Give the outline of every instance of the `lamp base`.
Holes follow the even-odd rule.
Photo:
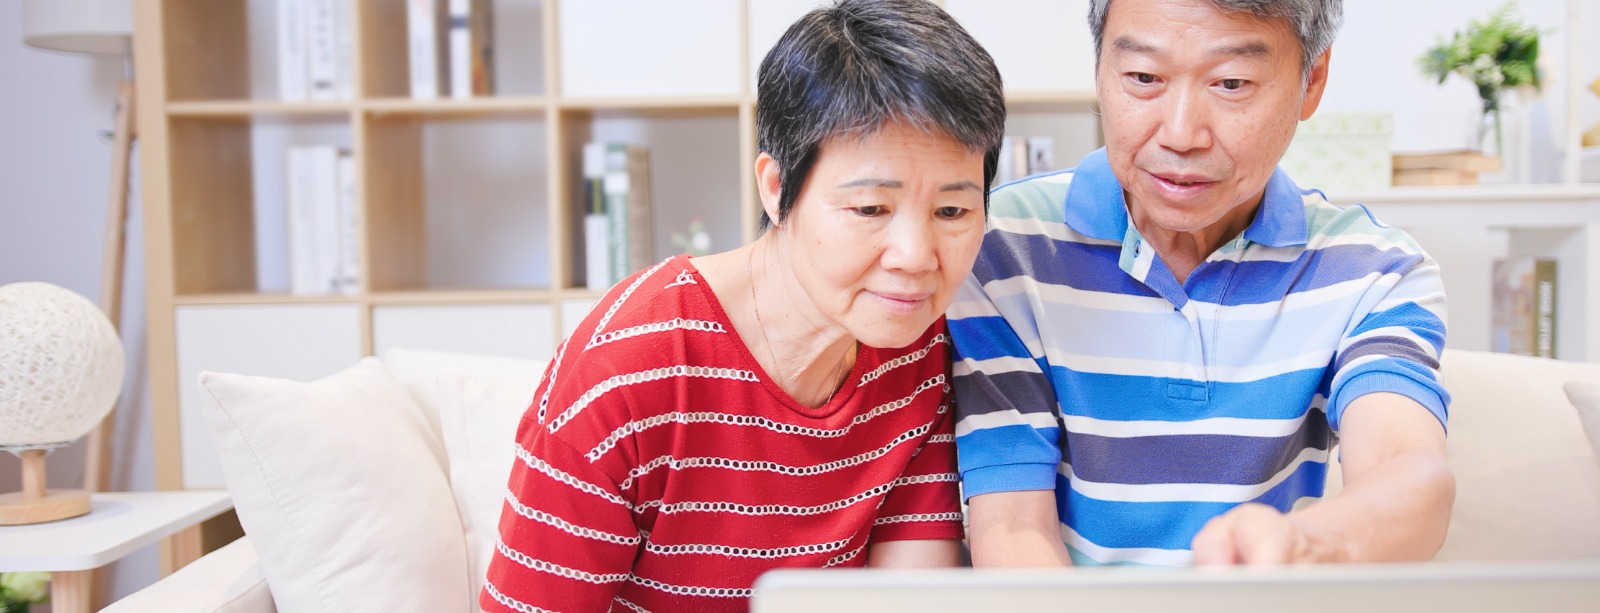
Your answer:
[[[60,520],[85,515],[90,511],[91,503],[89,492],[85,490],[48,490],[42,498],[30,499],[22,492],[0,494],[0,526],[34,524]]]

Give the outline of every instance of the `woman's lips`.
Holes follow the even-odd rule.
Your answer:
[[[909,294],[876,292],[868,291],[886,311],[892,314],[905,315],[913,313],[921,309],[931,297],[931,293]]]

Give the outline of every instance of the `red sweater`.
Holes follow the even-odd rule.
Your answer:
[[[862,347],[846,383],[826,405],[812,410],[797,403],[768,378],[733,329],[723,308],[685,255],[633,276],[611,290],[560,348],[517,432],[518,450],[500,523],[500,539],[479,604],[487,611],[744,610],[754,581],[766,569],[863,566],[870,544],[895,540],[961,538],[945,326],[942,318],[911,346],[888,350]]]

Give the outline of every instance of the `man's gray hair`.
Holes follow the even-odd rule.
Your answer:
[[[1343,21],[1342,0],[1209,0],[1216,8],[1229,13],[1244,13],[1266,19],[1278,19],[1287,22],[1297,34],[1302,52],[1302,78],[1308,79],[1316,59],[1330,48]],[[1097,67],[1099,61],[1104,29],[1109,6],[1112,0],[1090,0],[1088,19],[1094,42]]]

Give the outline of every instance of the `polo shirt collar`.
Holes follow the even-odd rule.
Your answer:
[[[1065,201],[1064,220],[1073,230],[1088,237],[1110,241],[1124,241],[1130,224],[1122,187],[1112,171],[1105,147],[1087,155],[1074,170]],[[1269,179],[1262,202],[1253,221],[1243,234],[1246,240],[1271,247],[1306,245],[1308,233],[1303,192],[1279,167]]]

